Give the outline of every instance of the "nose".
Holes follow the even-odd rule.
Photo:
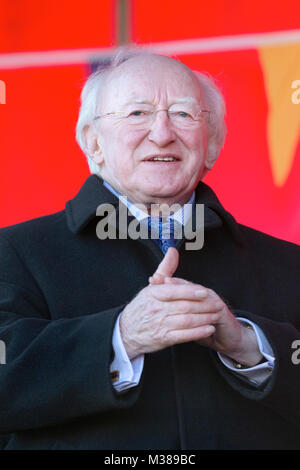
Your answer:
[[[150,128],[148,136],[149,140],[153,142],[160,147],[164,147],[171,143],[175,141],[176,135],[173,128],[168,115],[168,111],[162,109],[157,111],[154,115],[152,124]]]

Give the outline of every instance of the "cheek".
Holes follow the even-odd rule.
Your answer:
[[[202,134],[196,134],[190,138],[190,146],[197,150],[198,149],[199,151],[202,150],[206,149],[208,144],[208,134],[207,129],[204,130],[200,133]]]
[[[117,144],[110,148],[111,152],[108,156],[108,164],[111,168],[115,175],[117,175],[121,179],[129,179],[132,174],[133,174],[135,166],[134,153],[134,148],[130,145],[125,145],[124,141],[115,143]]]
[[[140,145],[143,140],[139,133],[133,132],[129,132],[118,139],[117,144],[115,147],[114,152],[115,159],[118,163],[119,168],[121,169],[123,173],[131,173],[135,168],[138,164],[139,160],[138,151]]]
[[[133,132],[129,130],[128,132],[123,132],[125,131],[119,132],[117,131],[112,134],[109,140],[112,144],[111,146],[113,149],[115,155],[123,155],[127,158],[133,155],[135,151],[142,141],[143,139],[139,132]]]
[[[207,133],[204,133],[200,136],[194,136],[196,137],[190,139],[188,144],[191,152],[195,157],[198,160],[203,160],[205,157],[207,152],[208,146],[208,138]]]
[[[144,140],[144,133],[140,131],[137,131],[129,130],[125,133],[121,133],[123,134],[119,137],[119,144],[121,148],[125,151],[129,153],[134,153],[135,151]]]

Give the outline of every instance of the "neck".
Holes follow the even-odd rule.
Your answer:
[[[147,212],[149,216],[153,217],[157,217],[159,216],[163,217],[167,217],[172,213],[176,212],[182,208],[183,204],[177,203],[172,203],[164,202],[162,203],[156,203],[144,204],[147,208]]]
[[[123,196],[126,196],[130,202],[136,206],[148,215],[152,217],[156,217],[160,216],[165,217],[169,217],[170,213],[174,213],[181,209],[184,205],[190,201],[193,191],[179,199],[175,197],[171,198],[164,198],[152,197],[150,201],[143,198],[140,199],[135,197],[131,197],[131,195],[123,194]],[[113,192],[119,197],[120,193],[114,188],[108,182],[104,181],[104,184]]]
[[[168,217],[169,215],[178,211],[187,203],[191,200],[192,193],[181,200],[171,199],[157,200],[156,197],[154,201],[141,203],[136,201],[130,201],[137,206],[142,203],[141,209],[149,215],[149,216],[154,217],[162,216],[163,217]]]

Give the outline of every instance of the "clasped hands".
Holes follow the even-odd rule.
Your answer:
[[[172,277],[179,264],[179,252],[174,248],[169,248],[164,258],[153,275],[149,280],[149,285],[142,289],[132,301],[123,310],[120,320],[120,329],[122,340],[128,356],[131,359],[141,354],[154,352],[176,344],[193,341],[217,351],[242,364],[250,367],[260,362],[262,356],[259,350],[255,333],[250,329],[244,327],[235,317],[222,299],[211,289],[180,278]]]

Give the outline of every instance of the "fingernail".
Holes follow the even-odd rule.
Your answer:
[[[212,333],[216,330],[215,329],[213,326],[208,326],[205,330],[205,331],[207,334]]]
[[[203,289],[199,289],[195,291],[195,297],[203,297],[206,293],[207,292]]]
[[[215,305],[215,307],[218,311],[219,310],[223,309],[224,305],[222,301],[217,301]]]

